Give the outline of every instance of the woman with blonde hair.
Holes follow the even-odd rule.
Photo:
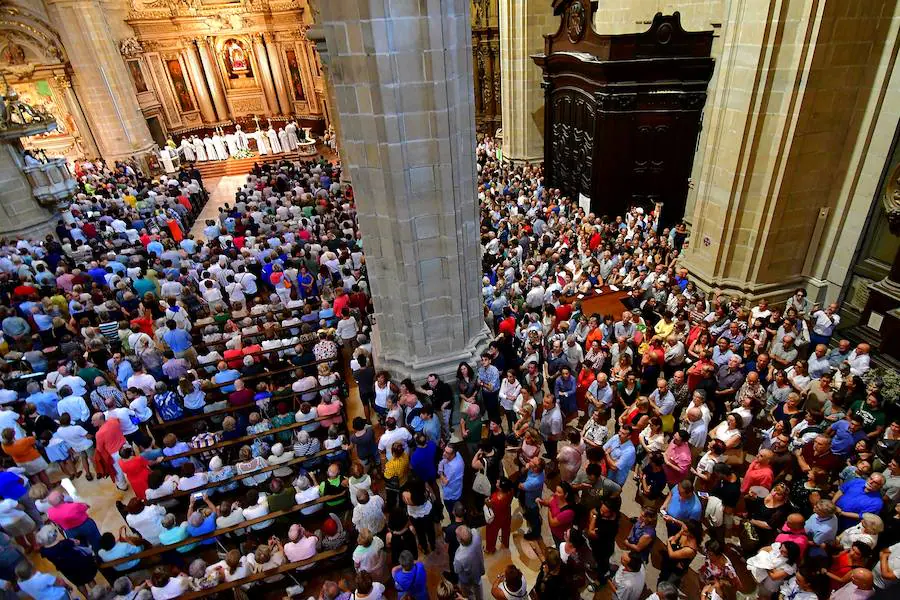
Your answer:
[[[879,536],[884,530],[884,523],[880,516],[876,514],[867,512],[862,514],[862,519],[858,524],[845,530],[838,536],[837,540],[844,550],[849,550],[853,543],[858,541],[874,549],[878,541]]]
[[[357,540],[357,546],[352,555],[354,565],[357,571],[366,572],[375,580],[382,580],[384,576],[384,567],[386,563],[385,558],[384,543],[379,537],[375,536],[366,527],[360,529]]]

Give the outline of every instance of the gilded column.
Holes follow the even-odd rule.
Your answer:
[[[218,120],[216,114],[203,72],[203,68],[197,53],[197,49],[193,40],[186,40],[184,53],[196,93],[200,111],[204,123],[214,123]]]
[[[281,114],[288,115],[294,113],[293,108],[284,79],[284,74],[280,62],[279,46],[273,34],[266,34],[266,47],[272,72],[275,87],[279,103],[281,107]]]
[[[501,64],[501,92],[500,96],[503,134],[502,149],[504,158],[516,161],[543,161],[543,116],[544,94],[540,86],[541,73],[531,59],[531,55],[542,52],[544,48],[543,34],[555,32],[559,26],[559,18],[553,15],[553,3],[546,0],[499,0],[499,21]]]
[[[267,105],[271,114],[275,114],[279,113],[277,100],[271,75],[270,68],[265,46],[263,40],[262,34],[257,33],[252,35],[254,48],[257,59],[264,93]]]
[[[227,120],[230,114],[221,81],[218,75],[218,68],[211,47],[212,39],[208,38],[197,38],[197,44],[203,69],[207,83],[211,92],[214,105],[219,120]]]

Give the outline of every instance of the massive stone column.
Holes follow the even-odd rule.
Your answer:
[[[291,115],[293,110],[284,76],[284,73],[281,67],[278,43],[272,34],[266,35],[266,47],[268,54],[271,67],[274,84],[279,103],[281,107],[280,113],[286,115]]]
[[[203,72],[203,68],[197,53],[198,51],[193,40],[186,40],[185,45],[185,54],[191,78],[194,83],[194,88],[196,92],[200,112],[204,123],[214,123],[217,121],[215,111]]]
[[[63,41],[74,73],[73,82],[102,157],[108,161],[123,159],[146,153],[155,146],[134,93],[134,88],[119,50],[110,34],[103,4],[98,0],[46,0],[46,6],[55,26]]]
[[[206,80],[210,90],[217,115],[220,121],[228,119],[230,114],[227,102],[219,75],[214,55],[210,47],[212,40],[208,38],[201,37],[196,39]]]
[[[335,93],[341,115],[344,157],[352,175],[375,309],[375,355],[379,367],[419,380],[430,372],[449,376],[461,360],[472,361],[488,337],[481,301],[479,231],[475,189],[475,138],[469,0],[421,0],[417,2],[373,0],[330,0],[320,5]]]
[[[263,39],[262,34],[254,34],[253,37],[254,50],[257,58],[263,90],[267,105],[272,113],[278,113],[278,102],[272,78],[267,54]]]
[[[821,267],[821,249],[833,231],[841,231],[848,203],[860,178],[859,154],[873,138],[892,137],[897,120],[877,136],[872,128],[885,96],[886,76],[894,67],[897,38],[894,0],[874,0],[861,12],[856,4],[830,0],[767,0],[728,3],[723,28],[723,46],[715,86],[711,89],[701,142],[704,159],[695,172],[697,198],[693,213],[690,245],[683,260],[702,286],[754,297],[784,298],[794,287],[806,285]],[[817,299],[828,303],[836,298],[822,293]]]
[[[544,94],[541,85],[541,70],[529,56],[544,51],[543,34],[555,32],[559,25],[559,18],[553,15],[552,3],[548,0],[499,0],[500,59],[501,63],[501,106],[503,137],[502,146],[503,157],[514,161],[543,161]]]

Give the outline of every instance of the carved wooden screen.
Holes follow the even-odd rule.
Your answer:
[[[545,94],[545,170],[549,186],[560,188],[577,202],[580,193],[590,197],[592,212],[616,216],[635,204],[652,209],[654,202],[664,202],[663,221],[668,224],[683,216],[695,148],[700,129],[707,88],[715,64],[710,56],[713,32],[685,32],[681,26],[679,12],[667,17],[657,13],[649,30],[640,34],[600,35],[592,29],[594,4],[585,0],[555,0],[554,11],[562,18],[557,33],[545,36],[545,52],[533,58],[542,69]]]

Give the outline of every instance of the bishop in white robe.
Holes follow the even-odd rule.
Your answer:
[[[265,155],[269,153],[266,143],[265,139],[265,135],[263,131],[258,129],[249,135],[255,142],[257,147],[257,151],[260,156]]]
[[[280,143],[283,152],[289,152],[293,150],[290,146],[288,136],[284,129],[279,129],[278,132],[279,143]]]
[[[234,134],[237,139],[237,143],[238,147],[242,150],[249,150],[249,142],[247,134],[243,131],[240,125],[236,125]]]
[[[270,126],[268,129],[266,134],[270,145],[272,154],[277,154],[282,153],[282,149],[280,144],[278,135],[274,129]]]

